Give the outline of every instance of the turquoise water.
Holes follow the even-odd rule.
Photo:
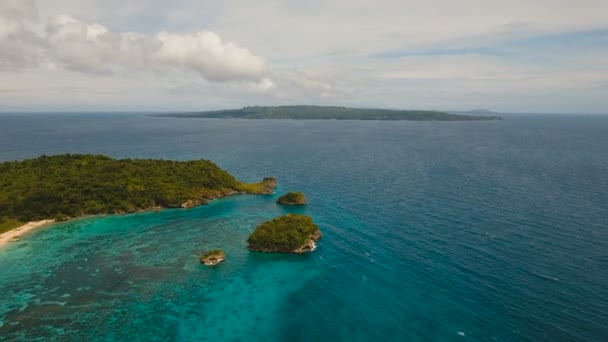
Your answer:
[[[310,204],[304,208],[286,208],[275,205],[276,196],[238,196],[218,200],[205,207],[130,215],[90,217],[66,222],[36,231],[0,251],[0,335],[4,340],[141,341],[297,341],[301,340],[344,341],[603,341],[608,332],[608,116],[507,116],[505,121],[455,123],[192,120],[113,114],[0,114],[0,161],[64,152],[102,153],[118,157],[141,157],[181,159],[208,158],[247,182],[275,175],[279,180],[278,193],[299,189],[307,194]],[[248,253],[244,241],[256,224],[286,212],[301,212],[312,216],[325,234],[317,251],[309,255],[279,255]],[[226,250],[228,260],[214,268],[201,266],[196,257],[201,251],[218,247]]]

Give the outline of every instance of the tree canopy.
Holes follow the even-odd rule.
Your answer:
[[[52,156],[42,156],[34,159],[0,163],[0,231],[9,229],[25,222],[50,218],[61,219],[91,214],[129,212],[156,207],[177,207],[188,200],[201,204],[210,199],[237,192],[264,193],[269,182],[275,182],[272,177],[260,183],[250,184],[242,183],[210,161],[206,160],[180,161],[144,159],[114,159],[101,155],[65,154]]]
[[[319,229],[310,216],[295,214],[287,214],[265,222],[258,226],[248,239],[249,249],[256,251],[266,251],[289,252],[293,251],[310,241],[312,235],[319,234]]]

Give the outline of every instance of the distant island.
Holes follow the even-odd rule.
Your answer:
[[[501,118],[497,116],[469,115],[461,114],[453,114],[437,111],[415,110],[366,109],[364,108],[352,108],[337,106],[317,106],[298,105],[294,106],[251,106],[238,109],[180,113],[158,114],[154,116],[166,117],[189,118],[256,119],[285,119],[308,120],[400,120],[423,121],[463,121],[486,120],[500,120]]]
[[[0,233],[23,225],[28,222],[47,219],[62,220],[92,214],[116,214],[163,208],[186,208],[204,204],[213,199],[241,193],[256,194],[271,194],[276,186],[276,179],[269,177],[258,183],[244,184],[209,160],[180,161],[145,159],[115,159],[100,155],[73,154],[42,156],[34,159],[0,163]]]
[[[305,205],[307,204],[307,200],[305,196],[302,192],[289,192],[279,197],[276,202],[279,204],[286,205]]]
[[[251,251],[266,252],[305,253],[316,250],[316,242],[320,239],[322,235],[318,227],[309,216],[294,214],[288,214],[283,216],[277,217],[258,226],[248,239],[248,247]]]

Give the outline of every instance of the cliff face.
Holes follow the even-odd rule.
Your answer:
[[[277,182],[275,178],[271,177],[267,177],[266,179],[265,177],[261,183],[261,188],[259,194],[272,194],[277,185]]]
[[[311,235],[309,241],[298,248],[290,252],[295,253],[305,253],[314,251],[317,247],[317,246],[316,242],[322,237],[322,233],[319,231]]]

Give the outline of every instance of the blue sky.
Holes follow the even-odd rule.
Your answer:
[[[107,111],[133,110],[176,111],[240,107],[247,105],[317,104],[416,109],[460,110],[483,108],[506,112],[608,113],[608,2],[595,0],[494,1],[488,0],[430,0],[425,2],[405,0],[256,1],[150,0],[56,0],[52,1],[2,0],[0,8],[0,111],[78,110]]]

